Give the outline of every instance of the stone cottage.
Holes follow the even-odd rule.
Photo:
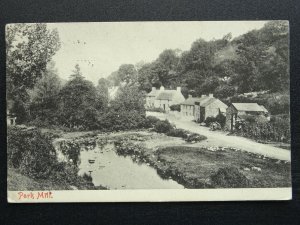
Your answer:
[[[202,95],[200,99],[199,100],[195,102],[195,120],[198,122],[203,122],[205,121],[207,117],[216,117],[218,114],[223,113],[225,114],[226,108],[227,110],[227,105],[217,98],[214,97],[213,94],[209,94],[208,96]]]
[[[255,117],[265,118],[265,120],[269,120],[270,119],[270,115],[267,109],[263,106],[256,103],[233,103],[227,108],[226,113],[226,125],[227,129],[231,130],[231,131],[235,129],[235,125],[237,120],[242,120],[248,115],[257,116]]]
[[[195,103],[201,101],[201,98],[199,97],[192,97],[192,95],[189,95],[187,99],[180,104],[180,112],[183,118],[190,119],[190,120],[194,120],[195,118]]]
[[[179,104],[185,100],[185,99],[181,92],[181,87],[177,87],[177,89],[175,90],[166,90],[162,85],[158,90],[154,87],[153,87],[151,92],[147,94],[146,99],[146,107],[149,108],[160,108],[166,111],[166,112],[170,111],[170,106],[173,105]]]

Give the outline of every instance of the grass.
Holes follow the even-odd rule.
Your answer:
[[[56,184],[50,181],[41,179],[37,180],[30,178],[27,176],[20,174],[17,170],[12,168],[8,168],[7,181],[7,189],[11,191],[20,191],[45,190],[72,190],[71,186],[67,186],[62,184]]]
[[[190,186],[193,184],[197,187],[211,187],[211,178],[220,168],[224,168],[229,166],[237,168],[249,181],[249,185],[244,186],[254,188],[289,187],[291,186],[290,167],[290,163],[268,158],[263,159],[263,158],[257,155],[250,153],[228,149],[220,151],[210,151],[206,148],[200,148],[181,146],[176,146],[174,147],[168,147],[160,149],[156,153],[158,161],[162,162],[168,169],[182,174],[186,183]],[[261,169],[261,171],[250,170],[253,167],[257,167]]]
[[[154,132],[147,135],[137,135],[143,140],[137,140],[135,133],[125,134],[126,138],[138,144],[143,144],[144,148],[140,156],[143,160],[153,166],[163,178],[172,178],[183,185],[187,188],[214,188],[219,187],[212,182],[212,178],[220,169],[229,167],[237,169],[237,171],[247,178],[248,182],[243,186],[235,185],[235,187],[254,188],[291,187],[291,178],[290,171],[291,167],[290,162],[274,159],[266,158],[261,155],[256,154],[229,148],[216,149],[207,147],[200,147],[195,144],[187,144],[181,138],[169,137],[163,134],[158,134]],[[251,168],[256,167],[261,169],[260,172]],[[134,158],[137,155],[130,155]],[[133,154],[139,154],[137,151]]]

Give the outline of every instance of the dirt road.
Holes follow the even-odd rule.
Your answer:
[[[185,121],[174,117],[173,115],[153,112],[147,112],[147,115],[151,115],[159,118],[160,119],[168,119],[171,123],[175,124],[177,128],[180,128],[204,135],[207,137],[207,140],[200,143],[204,146],[215,146],[232,147],[240,149],[246,151],[263,155],[267,157],[275,158],[277,159],[290,161],[290,151],[285,149],[280,148],[265,144],[255,142],[255,141],[243,137],[235,136],[227,136],[225,132],[219,131],[210,131],[207,127],[203,127],[196,123],[191,121]]]

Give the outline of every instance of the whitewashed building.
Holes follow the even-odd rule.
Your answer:
[[[177,87],[176,90],[166,90],[162,85],[159,90],[154,87],[153,86],[151,92],[147,94],[146,99],[146,107],[149,108],[160,108],[167,112],[170,111],[170,106],[173,105],[179,104],[185,100],[185,99],[181,92],[181,87]]]

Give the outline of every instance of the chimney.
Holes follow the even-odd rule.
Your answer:
[[[162,86],[161,85],[160,90],[164,90],[164,86]]]
[[[155,91],[156,89],[156,87],[152,87],[152,91]]]
[[[188,98],[192,98],[192,95],[190,94],[189,93]]]
[[[213,97],[213,94],[211,93],[210,92],[209,97]]]
[[[177,87],[177,91],[180,92],[181,92],[181,87]]]

